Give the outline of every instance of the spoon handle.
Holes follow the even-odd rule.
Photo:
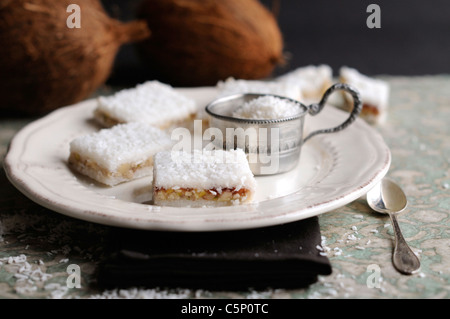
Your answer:
[[[406,242],[401,232],[395,213],[390,213],[389,215],[392,223],[395,236],[395,246],[393,256],[393,263],[397,270],[402,273],[410,275],[418,271],[420,267],[420,262],[418,258],[410,248]]]

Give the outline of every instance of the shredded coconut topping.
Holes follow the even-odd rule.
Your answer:
[[[115,126],[110,129],[104,129],[88,135],[80,137],[71,142],[70,146],[70,150],[94,161],[99,165],[113,171],[123,164],[130,163],[139,163],[147,160],[157,152],[163,150],[168,149],[174,144],[168,134],[159,129],[143,123],[135,123],[123,124]]]
[[[292,117],[297,115],[301,113],[302,109],[299,105],[293,102],[273,96],[263,96],[252,100],[246,103],[237,109],[233,112],[233,116],[235,117],[247,119],[280,119]]]
[[[169,85],[156,81],[148,81],[133,88],[122,90],[111,96],[99,98],[97,111],[102,112],[112,117],[121,123],[138,122],[142,122],[156,126],[160,126],[168,122],[180,121],[197,112],[197,107],[195,101],[177,92]]]
[[[192,153],[178,152],[161,152],[156,154],[154,162],[154,184],[155,188],[173,189],[176,187],[185,188],[206,189],[214,189],[219,193],[226,188],[245,188],[251,190],[256,189],[256,182],[248,164],[244,151],[240,149],[236,150],[225,151],[221,150],[209,151],[194,150]]]

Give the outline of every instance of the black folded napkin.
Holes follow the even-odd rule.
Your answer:
[[[327,275],[331,273],[331,266],[327,257],[320,255],[317,247],[321,242],[321,235],[317,217],[283,225],[249,230],[190,233],[143,231],[120,229],[114,229],[112,233],[111,255],[99,266],[98,283],[105,288],[146,287],[164,287],[206,289],[212,290],[225,289],[238,290],[274,288],[302,288],[316,282],[318,275]]]

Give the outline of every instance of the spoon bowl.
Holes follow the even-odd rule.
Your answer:
[[[373,210],[377,212],[386,214],[393,213],[399,213],[403,211],[407,206],[407,199],[403,191],[397,184],[390,180],[385,178],[379,183],[371,190],[367,194],[367,201],[369,205]]]
[[[367,203],[376,212],[387,214],[389,215],[392,223],[395,237],[395,244],[393,256],[393,264],[397,270],[404,274],[412,274],[417,272],[420,268],[420,261],[407,244],[401,232],[398,222],[396,218],[396,214],[403,211],[407,206],[407,199],[402,189],[394,182],[385,178],[367,193]]]

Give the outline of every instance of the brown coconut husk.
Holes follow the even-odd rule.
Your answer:
[[[120,46],[126,43],[144,39],[151,34],[144,20],[123,23],[110,18],[106,13],[98,0],[5,0],[0,2],[0,113],[35,115],[43,114],[59,107],[80,101],[91,95],[109,77],[115,57]],[[68,28],[66,22],[70,14],[66,12],[69,4],[78,4],[81,9],[81,28]]]
[[[138,12],[138,17],[146,20],[152,33],[152,37],[140,45],[141,57],[148,63],[152,70],[158,73],[159,78],[174,85],[189,86],[214,85],[217,81],[232,77],[244,79],[258,79],[266,77],[271,74],[276,65],[283,61],[283,44],[282,35],[273,14],[257,0],[144,0]]]

